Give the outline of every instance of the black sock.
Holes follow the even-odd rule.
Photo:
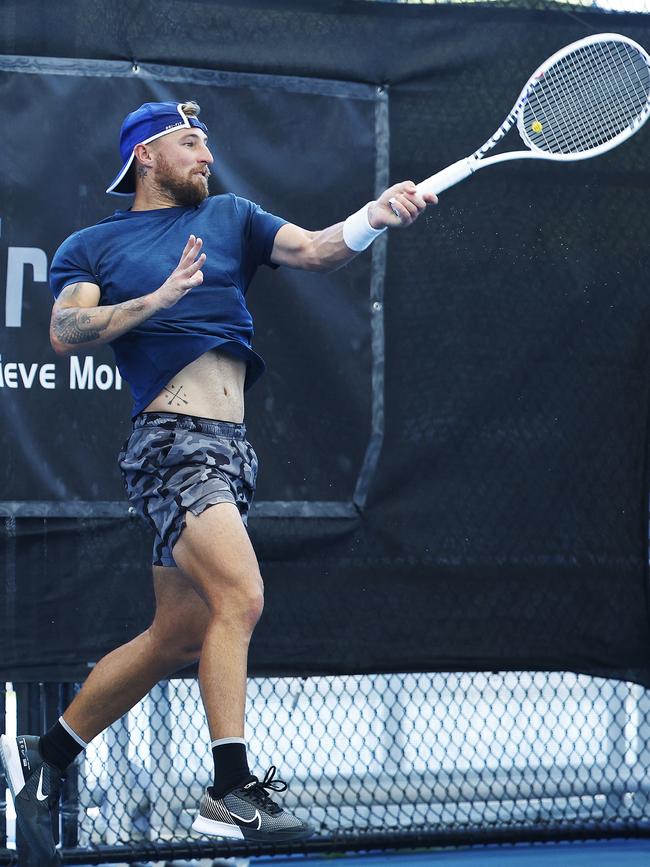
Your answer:
[[[221,797],[251,776],[246,755],[246,746],[243,740],[226,738],[212,743],[212,750],[214,761],[214,783],[212,793],[213,797]]]
[[[66,769],[83,750],[84,748],[64,727],[59,720],[56,724],[49,729],[39,740],[39,750],[43,759],[50,764],[55,765],[63,774]]]

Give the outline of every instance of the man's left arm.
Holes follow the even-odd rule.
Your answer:
[[[433,194],[419,195],[412,180],[391,186],[377,199],[346,220],[319,231],[309,231],[292,224],[286,224],[279,229],[275,237],[271,258],[273,264],[314,271],[331,271],[343,266],[369,245],[385,228],[399,228],[411,225],[425,209],[427,205],[437,203],[437,197]]]

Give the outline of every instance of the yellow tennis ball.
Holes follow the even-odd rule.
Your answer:
[[[540,133],[541,132],[543,128],[541,123],[539,120],[535,120],[532,124],[532,131],[536,133]]]

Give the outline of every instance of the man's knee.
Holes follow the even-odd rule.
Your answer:
[[[242,627],[252,632],[260,618],[264,607],[264,596],[262,579],[259,574],[247,580],[244,579],[217,592],[211,604],[212,615],[214,619],[225,619],[238,621]]]
[[[250,595],[248,599],[248,604],[246,613],[249,627],[253,630],[261,617],[264,606],[264,597],[263,586],[261,578],[254,591]]]
[[[161,628],[155,619],[148,631],[150,640],[154,645],[157,658],[166,659],[171,667],[180,668],[196,662],[200,657],[206,628],[203,624],[197,625],[191,630]]]

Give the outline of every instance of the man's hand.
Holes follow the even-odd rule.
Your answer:
[[[428,204],[437,204],[438,200],[434,193],[417,194],[415,182],[405,181],[394,185],[387,189],[378,199],[370,205],[368,212],[368,218],[372,227],[377,229],[403,227],[411,225],[425,209]]]
[[[177,266],[160,288],[152,294],[161,308],[168,308],[173,306],[194,287],[201,284],[203,280],[203,274],[201,268],[207,259],[205,253],[200,253],[202,242],[200,238],[190,235]]]

